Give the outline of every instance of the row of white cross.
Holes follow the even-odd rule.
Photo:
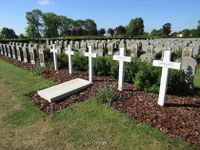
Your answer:
[[[153,62],[153,66],[162,67],[162,71],[160,87],[158,104],[161,106],[165,105],[164,104],[166,92],[167,83],[168,73],[168,69],[170,68],[179,70],[181,64],[176,62],[171,62],[171,51],[165,51],[163,61],[158,60],[154,60]],[[120,48],[120,53],[119,55],[115,55],[114,54],[113,59],[119,61],[119,67],[118,86],[118,90],[121,91],[123,90],[124,76],[124,62],[131,62],[131,57],[129,57],[125,56],[125,52],[124,48]],[[88,57],[89,61],[89,81],[92,82],[93,69],[92,62],[92,58],[96,58],[97,57],[96,53],[94,53],[92,52],[92,48],[93,47],[89,46],[89,51],[85,53],[85,56]],[[65,53],[69,56],[68,57],[69,73],[72,74],[72,61],[71,56],[75,54],[74,53],[72,50],[70,45],[69,44]],[[53,53],[54,63],[54,67],[56,71],[57,69],[57,59],[56,54],[57,52],[55,44],[53,44],[53,49],[52,47],[51,52]]]

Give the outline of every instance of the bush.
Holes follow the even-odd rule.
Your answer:
[[[105,85],[101,87],[100,88],[98,92],[97,97],[98,102],[100,102],[104,104],[106,106],[111,106],[113,101],[114,101],[118,98],[117,97],[114,92],[113,87],[108,85]]]
[[[88,70],[88,58],[79,53],[75,53],[73,57],[72,56],[73,65],[74,69],[75,69],[79,70],[84,71]]]
[[[130,63],[125,63],[125,80],[129,82],[129,83],[133,82],[133,80],[135,77],[136,73],[140,70],[141,64],[141,63],[140,59],[136,58],[133,58],[132,62]]]
[[[111,72],[110,70],[111,76],[113,76],[116,80],[118,77],[119,72],[118,74],[119,71],[119,62],[114,60],[112,61],[111,62]]]
[[[62,53],[63,54],[57,55],[58,68],[68,67],[68,56],[67,55]],[[72,57],[73,57],[73,56],[72,55]]]
[[[139,89],[147,92],[151,92],[158,93],[159,91],[160,80],[160,76],[161,72],[159,68],[156,68],[151,65],[152,64],[142,63],[141,69],[138,71],[134,79],[133,79],[135,86],[136,84],[139,88]]]
[[[173,94],[190,94],[192,91],[191,87],[190,89],[191,83],[187,81],[190,77],[191,76],[187,76],[183,70],[174,70],[170,69],[169,71],[168,80],[168,93]]]
[[[161,59],[162,57],[162,51],[160,51],[160,52],[155,54],[155,59]]]
[[[175,60],[182,57],[182,52],[179,48],[179,50],[177,50],[173,52],[172,53],[172,61],[176,61]]]
[[[106,57],[99,57],[95,59],[94,64],[94,71],[95,75],[100,75],[107,76],[111,75],[111,60],[112,58],[108,56],[104,56]]]

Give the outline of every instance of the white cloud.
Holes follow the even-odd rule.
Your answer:
[[[50,0],[38,0],[38,4],[41,5],[46,6],[44,5],[52,4],[54,2]]]

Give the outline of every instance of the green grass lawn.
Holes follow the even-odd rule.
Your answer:
[[[48,116],[42,112],[30,101],[23,95],[53,85],[54,83],[35,76],[32,74],[0,60],[0,137],[0,149],[6,150],[7,149],[40,149],[44,150],[45,149],[51,150],[59,149],[80,150],[84,149],[88,150],[101,149],[131,150],[140,149],[156,150],[175,149],[193,149],[183,141],[177,139],[173,139],[157,130],[154,129],[146,125],[138,123],[125,115],[112,108],[106,108],[102,105],[96,102],[94,98],[89,99],[83,102],[74,105],[61,111]],[[104,145],[96,143],[99,141],[104,141]]]

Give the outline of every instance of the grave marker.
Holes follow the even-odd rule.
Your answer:
[[[71,55],[74,55],[74,53],[71,48],[71,45],[68,45],[68,47],[66,51],[65,52],[68,56],[68,62],[69,70],[69,74],[72,74],[72,60]]]
[[[57,52],[58,52],[56,48],[56,45],[54,44],[51,45],[53,46],[50,50],[50,52],[53,53],[54,67],[55,70],[57,70]]]
[[[18,42],[16,45],[17,53],[17,57],[18,61],[21,61],[21,57],[20,46]]]
[[[38,53],[39,52],[40,68],[41,67],[45,67],[45,61],[44,52],[45,48],[44,45],[40,45],[39,49]]]
[[[182,53],[182,57],[191,57],[192,55],[193,49],[191,47],[187,47],[183,49]]]
[[[125,52],[124,48],[120,48],[120,55],[115,55],[113,56],[113,60],[115,60],[119,61],[119,69],[118,84],[118,90],[121,91],[123,90],[124,76],[124,62],[131,62],[131,57],[129,57],[125,56]]]
[[[12,54],[13,59],[16,59],[15,53],[15,49],[14,42],[11,46]]]
[[[162,67],[162,71],[160,85],[159,97],[158,104],[161,106],[165,105],[164,104],[166,92],[167,83],[168,75],[168,69],[170,68],[179,70],[181,65],[181,63],[173,62],[169,61],[171,60],[171,51],[166,51],[165,50],[164,55],[163,61],[158,60],[154,60],[153,62],[153,66]]]
[[[11,57],[11,52],[10,45],[8,44],[6,44],[7,49],[8,57]]]
[[[27,55],[27,47],[28,49],[27,43],[24,43],[24,46],[22,48],[23,54],[24,62],[28,62]]]
[[[93,68],[92,62],[92,58],[96,58],[96,56],[97,58],[96,53],[92,53],[92,46],[89,46],[89,52],[87,52],[86,51],[85,56],[88,57],[89,61],[89,81],[92,82]]]

